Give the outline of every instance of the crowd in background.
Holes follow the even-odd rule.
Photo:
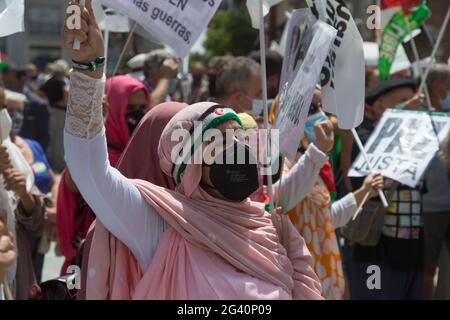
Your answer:
[[[375,174],[365,179],[347,178],[347,172],[359,153],[350,132],[339,129],[335,117],[323,112],[320,87],[316,88],[302,142],[298,149],[298,161],[312,161],[307,170],[311,174],[284,191],[289,210],[288,215],[292,223],[303,238],[313,258],[314,270],[321,282],[323,296],[328,299],[431,299],[437,286],[444,288],[438,298],[450,298],[450,135],[436,155],[419,185],[415,189],[385,178],[384,189],[390,203],[380,224],[371,228],[378,228],[378,235],[354,242],[349,226],[361,197],[381,180]],[[69,95],[70,64],[59,59],[40,71],[33,64],[19,66],[9,63],[1,71],[0,108],[7,111],[12,121],[11,131],[6,133],[28,163],[31,170],[21,170],[12,165],[14,157],[9,147],[0,146],[0,171],[2,186],[19,203],[14,206],[15,231],[8,229],[7,213],[2,211],[0,229],[1,242],[0,279],[7,273],[13,260],[16,268],[13,294],[16,299],[36,298],[36,284],[41,283],[43,262],[51,241],[57,242],[57,254],[65,257],[60,275],[66,275],[68,266],[85,262],[90,229],[97,216],[82,197],[65,163],[63,136]],[[103,104],[109,161],[113,167],[117,165],[136,129],[149,111],[165,102],[181,102],[188,105],[209,100],[234,108],[246,128],[263,128],[262,112],[263,108],[259,54],[255,52],[247,57],[224,56],[211,58],[207,65],[200,62],[191,63],[189,74],[181,74],[180,61],[164,50],[156,50],[131,59],[126,66],[127,72],[108,79]],[[406,110],[450,112],[450,65],[434,64],[426,83],[433,107],[427,106],[423,96],[417,96],[418,79],[409,68],[393,74],[389,80],[379,83],[377,67],[366,66],[366,102],[364,122],[357,130],[363,142],[367,141],[385,110],[404,103]],[[283,57],[270,50],[267,55],[267,90],[271,105],[271,119],[275,118]],[[333,123],[334,141],[332,147],[322,149],[329,157],[322,159],[311,148],[319,147],[314,127],[318,123],[328,119]],[[382,271],[382,290],[371,290],[366,286],[367,267],[378,264]],[[383,210],[375,192],[372,199],[364,206],[362,215],[370,216],[372,211]],[[295,175],[295,164],[281,158],[283,176]],[[18,259],[5,255],[12,249],[3,243],[10,233],[14,233],[14,246]],[[30,173],[33,177],[33,186],[27,188],[27,180]],[[2,139],[6,122],[1,118]]]

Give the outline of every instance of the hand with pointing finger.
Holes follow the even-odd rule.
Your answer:
[[[325,153],[329,153],[333,148],[334,144],[334,130],[333,125],[331,121],[328,120],[317,124],[314,128],[316,139],[314,143],[321,151]]]
[[[73,60],[82,63],[89,63],[100,57],[104,57],[105,52],[102,33],[97,23],[92,6],[92,0],[86,0],[86,4],[84,8],[80,7],[79,0],[74,0],[69,3],[69,6],[79,6],[81,13],[81,29],[77,30],[70,30],[65,23],[63,34],[63,40],[65,48]],[[80,50],[73,50],[73,44],[76,38],[80,41]],[[99,72],[91,72],[92,76],[98,75],[103,76],[103,68],[99,68]]]

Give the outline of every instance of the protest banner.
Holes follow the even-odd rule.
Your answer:
[[[439,149],[439,142],[444,140],[450,130],[450,114],[444,113],[431,113],[415,111],[395,110],[392,109],[385,112],[375,130],[367,142],[364,148],[374,171],[379,173],[386,177],[397,181],[413,188],[419,183],[427,167]],[[360,177],[368,175],[370,171],[369,167],[366,163],[363,156],[359,155],[352,167],[349,173],[349,177]]]
[[[315,87],[319,80],[321,71],[337,33],[335,29],[325,23],[316,20],[307,9],[295,10],[290,21],[287,45],[283,67],[283,73],[279,99],[278,114],[273,128],[279,130],[280,140],[279,144],[281,153],[291,159],[295,158],[301,138],[303,134],[305,125],[312,100]]]
[[[206,27],[220,5],[221,0],[180,0],[174,1],[124,0],[101,0],[102,5],[112,8],[134,20],[163,43],[169,45],[176,53],[181,58],[185,57],[200,35]]]
[[[343,0],[307,0],[308,6],[317,18],[338,30],[337,36],[322,71],[321,77],[322,95],[322,102],[325,111],[333,114],[337,116],[340,129],[351,129],[357,127],[362,123],[364,110],[365,86],[365,67],[363,41],[350,12]]]
[[[24,0],[0,0],[0,37],[8,36],[16,33],[25,31],[24,22]]]

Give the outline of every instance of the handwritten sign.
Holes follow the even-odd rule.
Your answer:
[[[424,112],[420,112],[396,110],[387,110],[384,114],[377,127],[366,144],[365,149],[368,155],[370,161],[375,171],[380,173],[384,176],[390,178],[413,188],[419,183],[427,167],[439,149],[439,142],[442,142],[450,131],[450,115],[445,113],[438,113],[428,114]],[[356,160],[349,173],[349,177],[359,177],[368,175],[369,171],[361,154]]]

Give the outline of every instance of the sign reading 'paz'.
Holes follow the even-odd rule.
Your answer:
[[[380,173],[384,176],[390,178],[413,188],[419,183],[427,167],[436,154],[439,149],[439,143],[442,142],[450,131],[450,115],[445,113],[432,113],[396,110],[387,110],[384,114],[378,125],[366,144],[365,149],[368,155],[371,164],[375,171]],[[359,177],[369,175],[369,170],[361,154],[356,160],[348,175],[352,177]]]

